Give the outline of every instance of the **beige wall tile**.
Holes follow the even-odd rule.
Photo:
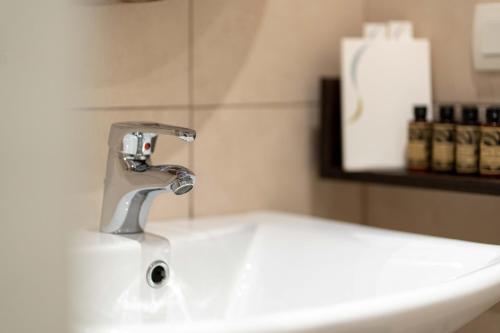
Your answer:
[[[368,193],[367,222],[371,225],[386,228],[453,238],[486,243],[500,244],[500,198],[495,196],[488,196],[439,191],[434,191],[388,186],[369,186]]]
[[[500,101],[500,74],[476,72],[473,68],[472,61],[471,41],[474,5],[479,2],[500,2],[499,0],[490,0],[486,1],[470,0],[366,0],[366,20],[371,21],[383,21],[393,19],[407,19],[414,22],[417,36],[430,38],[432,45],[432,58],[434,93],[434,99],[441,101],[456,101],[460,102],[475,101]]]
[[[363,207],[364,203],[363,199],[365,190],[363,184],[352,182],[347,182],[327,180],[317,180],[314,189],[311,195],[312,209],[312,214],[316,216],[342,221],[357,223],[364,223]]]
[[[339,43],[342,36],[360,34],[362,18],[362,0],[194,0],[194,89],[193,91],[195,104],[308,101],[317,99],[319,77],[323,75],[335,75],[339,73]]]
[[[84,52],[81,56],[82,86],[74,106],[86,107],[173,105],[187,105],[188,98],[188,0],[170,0],[135,4],[116,1],[89,1],[79,7],[82,30],[86,35]]]
[[[273,209],[301,213],[309,213],[311,209],[312,180],[316,170],[311,168],[311,106],[296,106],[279,108],[261,108],[249,107],[238,109],[227,107],[216,109],[195,110],[194,123],[198,133],[198,139],[194,146],[194,169],[198,176],[198,185],[194,194],[194,202],[195,216],[241,212],[259,209]]]
[[[315,153],[317,149],[314,143],[315,128],[314,119],[318,108],[314,105],[270,107],[224,107],[213,109],[200,108],[195,111],[194,125],[198,132],[198,139],[194,146],[194,169],[198,177],[198,185],[194,191],[194,210],[195,216],[211,215],[269,209],[304,214],[308,214],[345,221],[361,222],[361,185],[357,184],[322,180],[317,177],[318,168],[315,164]]]
[[[85,156],[89,156],[93,158],[85,160],[90,176],[86,188],[81,189],[84,194],[85,207],[89,207],[88,218],[88,227],[97,227],[99,224],[103,186],[108,150],[107,142],[109,133],[109,129],[112,123],[122,121],[152,121],[180,126],[187,126],[188,119],[186,111],[149,111],[141,110],[139,111],[82,111],[84,120],[92,125],[88,133],[82,133],[82,138],[85,138],[81,145],[87,149]],[[188,166],[188,144],[175,138],[159,136],[153,159],[154,164],[177,164]],[[155,199],[150,215],[150,220],[166,219],[179,217],[184,218],[188,216],[188,195],[178,196],[170,194],[162,194]]]

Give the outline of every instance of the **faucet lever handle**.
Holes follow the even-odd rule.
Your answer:
[[[128,156],[136,157],[142,159],[150,155],[154,152],[155,145],[158,134],[175,136],[180,139],[190,143],[196,139],[196,132],[191,129],[168,125],[158,123],[138,122],[121,122],[112,124],[108,142],[110,149],[119,151]]]

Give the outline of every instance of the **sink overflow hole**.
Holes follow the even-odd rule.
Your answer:
[[[164,261],[155,261],[149,266],[147,274],[147,281],[150,286],[154,288],[159,288],[163,286],[167,283],[169,276],[169,269],[167,265]]]

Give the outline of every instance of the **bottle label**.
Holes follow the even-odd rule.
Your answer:
[[[480,173],[486,175],[500,175],[500,127],[488,127],[486,126],[481,128],[480,160]]]
[[[416,170],[424,170],[428,169],[429,165],[430,151],[430,141],[431,135],[430,124],[424,122],[418,123],[411,123],[409,129],[408,148],[407,152],[408,168]]]
[[[454,124],[447,124],[435,123],[433,130],[432,160],[432,168],[437,171],[441,171],[446,172],[453,170],[455,156],[454,151],[455,134],[454,133]]]
[[[479,158],[479,149],[480,133],[479,126],[469,125],[458,125],[456,129],[456,169],[458,173],[472,174],[478,172],[479,164],[478,166]]]

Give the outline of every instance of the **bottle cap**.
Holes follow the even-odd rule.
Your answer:
[[[478,123],[478,113],[479,115],[478,107],[473,105],[469,105],[467,106],[463,106],[462,109],[462,123],[466,124],[470,124],[473,125]]]
[[[486,119],[487,123],[499,123],[500,121],[500,106],[491,106],[487,108],[486,113]]]
[[[454,122],[454,109],[455,109],[453,105],[441,105],[439,115],[440,113],[440,121],[442,122],[446,122],[450,123]]]
[[[415,121],[426,121],[427,115],[427,106],[423,105],[415,105],[414,108],[414,115]]]

